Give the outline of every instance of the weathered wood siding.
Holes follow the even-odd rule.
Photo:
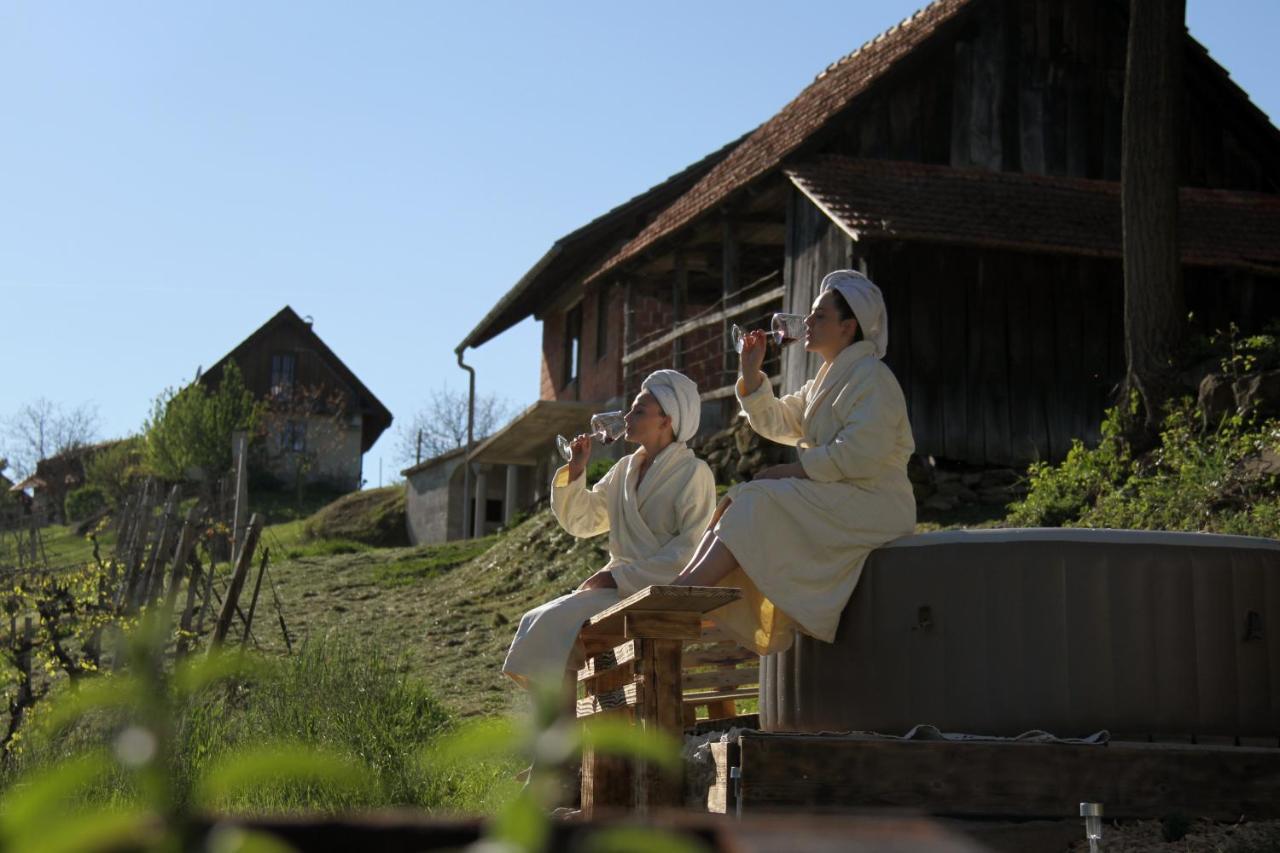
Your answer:
[[[1127,26],[1126,4],[1109,0],[989,0],[955,23],[952,36],[920,50],[859,100],[837,122],[837,127],[812,149],[876,159],[893,159],[1041,174],[1119,180],[1120,132]],[[1201,51],[1189,46],[1183,121],[1183,185],[1280,192],[1280,159],[1275,132],[1261,115],[1228,94],[1228,82]]]
[[[884,293],[889,319],[889,350],[886,359],[904,389],[918,451],[951,460],[1003,465],[1062,459],[1076,437],[1092,444],[1098,440],[1101,417],[1124,370],[1122,281],[1120,260],[890,241],[856,244],[797,192],[791,203],[790,248],[787,267],[787,311],[805,312],[823,275],[833,269],[864,267]],[[1204,268],[1185,269],[1188,306],[1208,329],[1223,328],[1233,320],[1251,331],[1267,317],[1280,316],[1280,289],[1246,275]],[[785,354],[783,391],[794,391],[817,372],[817,357],[792,348]]]

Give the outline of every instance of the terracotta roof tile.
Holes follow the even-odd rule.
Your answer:
[[[1120,185],[1114,182],[996,172],[905,162],[824,156],[785,170],[797,187],[855,239],[899,239],[1114,257],[1121,253]],[[1180,244],[1185,264],[1237,267],[1280,276],[1280,195],[1236,191],[1183,188],[1180,200]]]
[[[890,68],[935,33],[938,27],[972,4],[973,0],[937,0],[828,67],[790,103],[746,138],[731,154],[586,278],[589,282],[638,254],[660,238],[685,225],[747,183],[777,167],[781,161]]]

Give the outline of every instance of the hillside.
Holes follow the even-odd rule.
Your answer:
[[[535,605],[569,591],[606,560],[605,537],[578,541],[561,530],[549,511],[543,510],[506,532],[480,540],[411,548],[381,548],[334,554],[304,553],[309,549],[293,549],[270,533],[264,541],[274,554],[305,552],[273,564],[271,569],[294,644],[308,637],[328,636],[370,642],[401,661],[405,671],[425,679],[435,694],[461,715],[484,714],[506,709],[520,693],[498,670],[520,614]],[[253,634],[263,649],[284,654],[285,646],[271,605],[270,590],[264,588]]]

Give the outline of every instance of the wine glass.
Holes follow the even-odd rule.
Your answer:
[[[608,445],[622,437],[626,429],[625,413],[620,410],[594,414],[591,418],[589,434],[603,445]],[[562,435],[556,435],[556,444],[561,456],[568,462],[572,457],[571,441]]]
[[[780,347],[788,345],[802,339],[805,333],[804,315],[784,313],[776,313],[772,316],[771,323],[770,341]],[[736,353],[741,354],[746,331],[736,324],[731,327],[732,340]]]

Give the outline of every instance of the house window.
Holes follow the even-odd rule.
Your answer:
[[[287,452],[304,452],[306,448],[306,425],[304,421],[289,420],[285,423],[280,435],[280,450]]]
[[[608,316],[607,305],[608,289],[602,287],[597,291],[596,304],[596,332],[595,355],[598,360],[604,357],[608,348]]]
[[[503,520],[503,501],[500,499],[486,499],[485,504],[485,519],[486,523],[501,523]]]
[[[561,387],[567,386],[579,377],[581,370],[582,306],[579,302],[565,316],[564,358],[563,379]]]
[[[288,399],[291,395],[295,381],[296,371],[296,353],[277,353],[272,356],[270,395],[274,398]]]

